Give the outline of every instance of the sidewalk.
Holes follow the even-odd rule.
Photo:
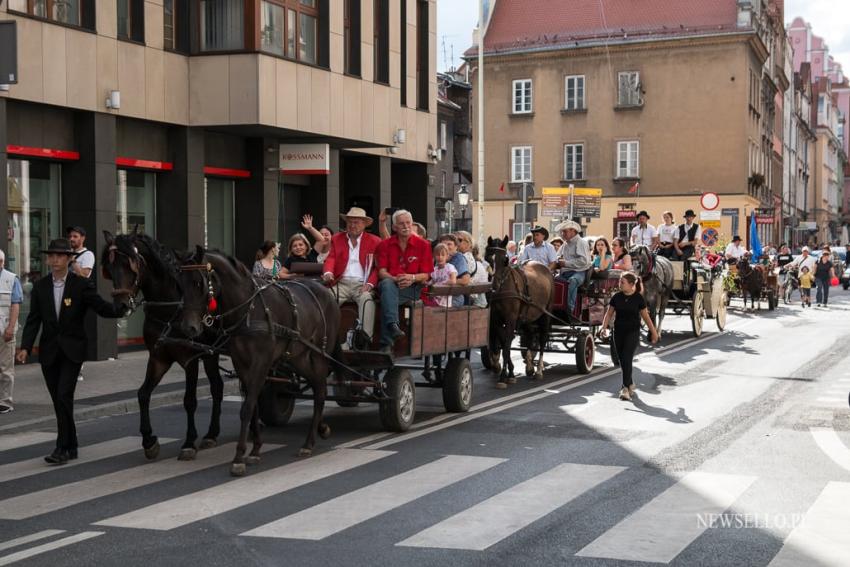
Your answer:
[[[79,421],[110,415],[138,412],[137,389],[143,384],[148,358],[147,350],[119,354],[119,358],[105,361],[86,362],[82,372],[84,380],[78,382],[75,397],[75,418]],[[53,407],[42,376],[40,364],[29,363],[25,365],[17,365],[14,388],[14,411],[0,416],[0,434],[17,430],[55,428],[55,418]],[[175,363],[154,391],[151,401],[151,409],[183,402],[185,375],[181,367]],[[200,365],[198,387],[198,398],[209,397],[209,386],[202,365]],[[239,395],[238,379],[224,377],[224,395]],[[229,359],[222,358],[221,364],[226,368],[231,368]]]

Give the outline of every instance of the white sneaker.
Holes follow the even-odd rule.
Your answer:
[[[629,401],[631,400],[631,396],[628,388],[627,387],[623,387],[620,391],[619,396],[620,399],[625,401]]]
[[[14,410],[13,406],[4,403],[0,403],[0,414],[3,414],[10,413]]]

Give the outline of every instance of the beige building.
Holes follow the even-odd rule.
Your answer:
[[[417,219],[434,226],[434,194],[428,171],[436,155],[436,0],[53,0],[10,0],[0,3],[0,19],[17,21],[18,81],[0,94],[0,198],[2,234],[8,232],[7,267],[20,274],[25,284],[45,273],[38,250],[70,224],[86,226],[89,246],[99,252],[101,230],[124,231],[136,225],[169,245],[182,248],[197,243],[223,249],[250,264],[263,239],[283,241],[300,229],[301,215],[312,212],[316,224],[339,228],[339,213],[356,204],[376,218],[380,210],[391,205],[409,208]],[[115,323],[99,322],[96,357],[108,356],[116,349]],[[117,342],[124,345],[139,340],[138,320],[119,326]]]
[[[636,13],[637,6],[610,15],[603,21],[596,2],[586,2],[596,8],[584,10],[572,4],[533,0],[549,9],[535,10],[522,0],[498,0],[485,35],[485,172],[486,186],[485,233],[519,236],[524,232],[515,212],[525,182],[534,186],[534,202],[539,204],[542,188],[568,186],[601,188],[604,194],[599,218],[579,218],[589,234],[626,235],[634,224],[634,212],[646,209],[655,223],[660,223],[663,210],[672,210],[678,223],[686,209],[694,209],[708,227],[716,227],[719,242],[727,241],[738,232],[746,239],[748,215],[757,207],[775,210],[775,195],[782,196],[782,132],[775,104],[789,84],[782,64],[784,41],[781,15],[771,1],[740,4],[732,0],[674,3],[655,13]],[[700,195],[708,192],[719,194],[719,207],[702,211]],[[762,225],[762,241],[769,241],[782,216],[778,207],[774,226]],[[560,219],[539,214],[532,222],[550,227]],[[475,48],[467,54],[472,65],[477,65]]]

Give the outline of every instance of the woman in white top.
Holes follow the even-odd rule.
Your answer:
[[[674,244],[678,237],[678,226],[673,221],[674,217],[672,211],[665,211],[663,214],[664,224],[659,225],[657,229],[659,240],[658,254],[671,260],[675,253]]]

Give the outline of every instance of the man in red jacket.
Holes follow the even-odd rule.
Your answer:
[[[372,292],[377,283],[377,272],[375,258],[376,249],[381,242],[380,238],[364,231],[374,222],[362,208],[352,207],[347,214],[340,214],[341,219],[346,223],[346,232],[338,232],[332,238],[328,256],[325,260],[323,278],[332,288],[340,304],[350,300],[357,303],[359,316],[364,332],[371,338],[374,329],[375,309]]]

